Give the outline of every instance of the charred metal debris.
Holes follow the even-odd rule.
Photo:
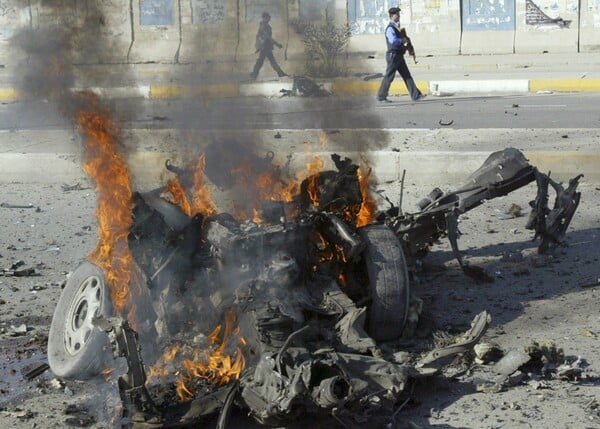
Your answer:
[[[316,97],[321,97],[330,96],[331,92],[327,90],[321,85],[317,83],[313,80],[305,76],[295,75],[293,77],[293,85],[291,90],[285,89],[281,89],[280,92],[282,97],[289,96]]]
[[[126,359],[128,370],[117,382],[124,407],[124,426],[136,428],[181,427],[215,417],[217,428],[225,428],[232,409],[239,408],[263,425],[283,425],[306,413],[346,427],[384,427],[395,422],[411,381],[436,373],[447,358],[473,350],[488,328],[492,317],[484,310],[473,319],[471,328],[442,348],[432,350],[426,344],[403,348],[419,313],[410,292],[411,271],[439,239],[447,237],[463,272],[479,280],[490,280],[483,269],[465,264],[458,248],[458,217],[485,202],[536,181],[538,189],[527,225],[541,241],[538,252],[546,252],[563,243],[565,232],[579,203],[580,193],[576,191],[581,174],[570,180],[567,189],[530,165],[520,151],[510,148],[492,154],[468,179],[466,185],[446,194],[437,187],[419,202],[417,213],[403,212],[401,202],[375,214],[375,222],[357,228],[355,214],[363,199],[356,172],[358,167],[349,160],[332,155],[337,170],[325,171],[304,180],[299,196],[292,202],[266,202],[262,208],[263,224],[240,222],[227,213],[190,217],[161,197],[160,190],[134,196],[134,221],[128,241],[136,263],[146,280],[148,305],[138,313],[135,331],[128,321],[96,313],[93,324],[108,334],[113,353]],[[184,402],[175,395],[177,381],[172,377],[148,380],[146,362],[155,362],[159,353],[174,344],[209,345],[216,336],[221,340],[220,350],[235,356],[244,369],[220,383],[211,382],[212,373],[204,373],[184,386]],[[237,327],[228,341],[224,333],[206,334],[231,313],[235,313]],[[548,207],[548,189],[557,192],[553,207]],[[310,183],[317,185],[316,199],[307,191]],[[182,364],[175,359],[172,367]]]

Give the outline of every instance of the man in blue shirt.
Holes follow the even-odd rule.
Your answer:
[[[389,89],[397,71],[399,72],[404,81],[412,100],[416,101],[425,97],[416,86],[403,56],[407,49],[406,45],[409,41],[402,37],[399,24],[400,7],[391,7],[388,12],[390,17],[390,22],[385,31],[387,47],[386,55],[387,67],[377,95],[377,99],[382,102],[392,102],[388,98]]]

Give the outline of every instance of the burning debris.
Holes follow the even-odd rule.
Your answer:
[[[436,188],[419,203],[419,213],[405,213],[399,204],[377,213],[375,199],[368,193],[369,172],[335,154],[331,157],[337,170],[309,167],[307,176],[299,182],[282,178],[280,169],[271,163],[273,156],[250,158],[220,178],[233,189],[244,184],[246,199],[237,201],[232,214],[219,211],[204,183],[205,156],[198,156],[185,169],[166,163],[166,168],[177,175],[163,188],[142,194],[132,191],[127,170],[115,147],[119,132],[110,120],[94,109],[79,113],[80,128],[86,136],[86,171],[95,180],[98,193],[99,244],[69,279],[55,311],[49,336],[48,357],[53,372],[62,377],[89,378],[115,365],[112,355],[126,358],[128,370],[118,383],[127,423],[134,427],[171,427],[196,422],[217,414],[220,428],[233,407],[240,408],[263,425],[282,425],[306,413],[351,427],[366,422],[380,427],[392,422],[412,380],[436,373],[446,358],[470,351],[484,334],[492,318],[485,311],[477,315],[468,331],[439,348],[400,350],[401,338],[409,336],[422,308],[410,292],[410,276],[437,240],[448,236],[456,257],[466,274],[485,280],[485,271],[463,263],[458,247],[458,216],[492,198],[506,194],[535,180],[539,189],[528,224],[543,241],[538,250],[545,252],[560,244],[581,196],[576,192],[579,176],[571,180],[566,190],[530,165],[516,148],[493,153],[462,188],[447,194]],[[549,185],[558,193],[553,210],[547,207]]]

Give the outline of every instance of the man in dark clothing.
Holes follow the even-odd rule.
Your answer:
[[[271,17],[266,11],[262,15],[262,19],[256,37],[255,47],[257,53],[260,52],[259,56],[254,67],[253,72],[249,75],[255,79],[258,75],[259,71],[263,64],[266,57],[268,59],[272,67],[277,73],[279,77],[288,76],[280,67],[277,63],[273,55],[273,46],[280,48],[283,46],[272,38],[272,29],[269,23]]]
[[[392,102],[388,98],[389,89],[391,84],[394,79],[396,71],[398,71],[403,79],[410,95],[411,99],[415,101],[424,98],[424,96],[415,85],[403,56],[407,49],[408,40],[402,37],[399,25],[399,18],[400,8],[393,7],[388,10],[390,21],[385,31],[387,47],[386,55],[387,67],[377,95],[378,100],[384,102]]]

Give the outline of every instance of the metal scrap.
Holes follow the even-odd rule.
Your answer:
[[[73,185],[71,185],[65,184],[61,185],[61,189],[65,192],[74,191],[85,190],[90,189],[89,187],[85,187],[80,184],[81,183],[77,183]]]
[[[22,260],[18,260],[12,264],[9,268],[0,269],[0,276],[11,277],[23,277],[32,276],[37,274],[35,268],[32,267],[20,269],[18,269],[26,263]]]
[[[475,316],[472,322],[469,330],[456,338],[454,343],[444,347],[435,349],[431,351],[419,359],[416,365],[417,368],[427,368],[439,363],[441,359],[471,350],[475,345],[480,340],[487,330],[491,321],[491,316],[487,311],[483,311]]]
[[[0,207],[4,208],[15,209],[29,208],[33,208],[35,206],[32,204],[28,204],[24,205],[20,204],[14,204],[8,203],[2,202],[4,203],[0,203]]]
[[[27,380],[31,380],[37,377],[42,374],[47,370],[50,368],[48,364],[44,362],[40,362],[42,363],[38,363],[31,368],[26,371],[23,375]]]

